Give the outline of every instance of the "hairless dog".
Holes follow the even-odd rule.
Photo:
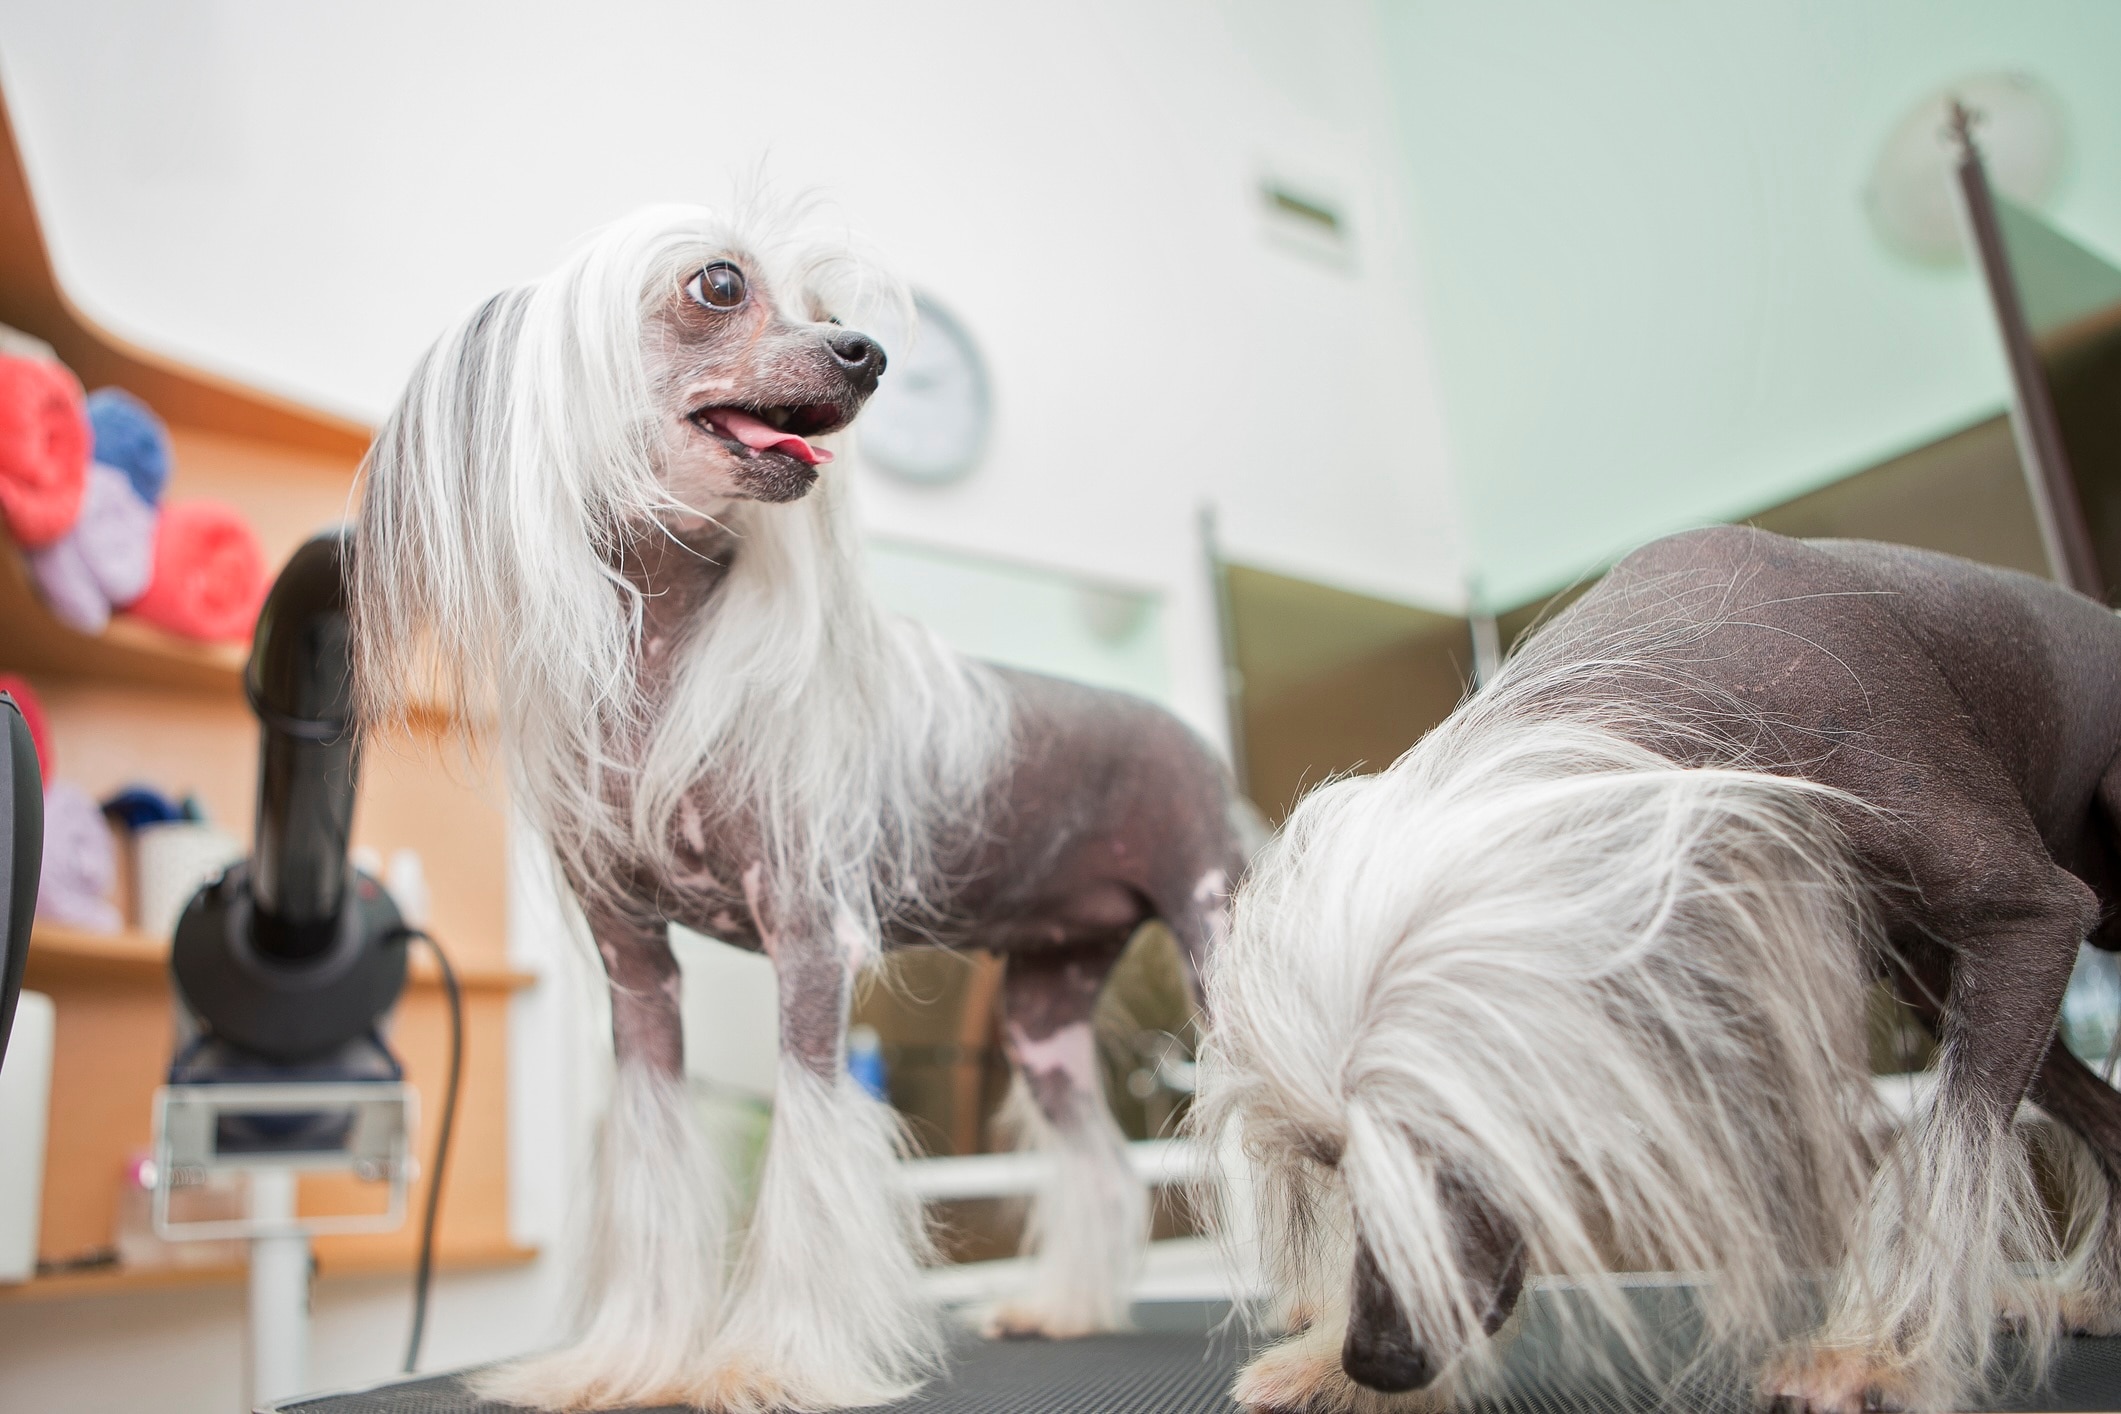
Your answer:
[[[1999,1319],[2025,1328],[2035,1359],[2059,1330],[2121,1331],[2121,1097],[2054,1037],[2080,943],[2121,948],[2121,620],[2092,600],[2033,577],[1883,543],[1794,540],[1728,527],[1678,535],[1639,549],[1531,639],[1494,682],[1385,775],[1330,786],[1302,805],[1240,899],[1209,990],[1217,1021],[1204,1122],[1240,1124],[1265,1161],[1268,1231],[1302,1330],[1257,1360],[1238,1385],[1248,1404],[1287,1409],[1433,1408],[1482,1379],[1527,1268],[1592,1275],[1595,1296],[1617,1243],[1668,1267],[1712,1267],[1711,1331],[1760,1348],[1764,1393],[1813,1412],[1951,1407],[1985,1376]],[[1863,1072],[1862,992],[1881,977],[1941,1040],[1934,1103],[1890,1143]],[[2028,1099],[2074,1133],[2090,1211],[2064,1263],[2012,1119]],[[1807,1298],[1812,1273],[1839,1264],[1822,1322]]]
[[[358,682],[375,718],[438,692],[469,716],[496,719],[522,806],[550,840],[608,973],[617,1074],[576,1328],[566,1346],[486,1374],[487,1392],[523,1404],[567,1408],[680,1403],[727,1412],[879,1404],[911,1390],[942,1350],[919,1278],[927,1247],[920,1211],[896,1177],[897,1124],[846,1075],[842,1050],[856,972],[887,946],[940,942],[1004,954],[1002,1035],[1052,1175],[1032,1213],[1033,1286],[991,1316],[997,1333],[1075,1336],[1122,1323],[1147,1224],[1146,1195],[1100,1093],[1091,1016],[1102,983],[1137,926],[1163,920],[1196,978],[1246,861],[1244,809],[1214,752],[1172,716],[1141,699],[967,661],[877,604],[863,576],[844,481],[821,439],[851,423],[886,370],[883,349],[836,318],[850,265],[797,247],[771,222],[740,228],[694,208],[656,208],[614,225],[552,275],[493,298],[430,351],[377,440],[365,473],[353,604]],[[689,1113],[672,922],[769,956],[777,982],[780,1056],[771,1137],[740,1245],[726,1258],[727,1184]]]

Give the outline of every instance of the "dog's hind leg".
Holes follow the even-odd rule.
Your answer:
[[[758,1414],[777,1409],[819,1410],[896,1402],[912,1392],[944,1355],[942,1327],[920,1281],[930,1250],[922,1208],[901,1177],[902,1130],[896,1115],[846,1074],[844,1041],[854,975],[876,948],[849,917],[784,924],[771,919],[754,870],[745,883],[779,986],[780,1054],[771,1127],[759,1193],[739,1260],[728,1320],[717,1340],[711,1366],[683,1401],[723,1414]]]
[[[678,969],[663,922],[608,904],[588,907],[592,932],[610,982],[616,1073],[597,1158],[585,1268],[578,1275],[572,1338],[557,1350],[495,1368],[476,1378],[488,1398],[526,1407],[567,1410],[667,1403],[683,1396],[704,1361],[720,1320],[728,1194],[726,1175],[692,1115],[684,1081]]]
[[[1998,1310],[2015,1310],[2028,1320],[2034,1361],[2044,1357],[2054,1328],[2051,1297],[2020,1272],[2057,1255],[2014,1118],[2047,1051],[2079,943],[2096,920],[2097,906],[2089,888],[2041,858],[2017,871],[1962,878],[1976,896],[1961,901],[1960,915],[1985,921],[1953,951],[1937,1089],[1930,1109],[1914,1119],[1880,1172],[1852,1260],[1831,1299],[1827,1320],[1806,1349],[1770,1369],[1763,1392],[1809,1414],[1858,1414],[1868,1406],[1926,1410],[1956,1407],[1988,1374]]]
[[[1122,939],[1045,954],[1016,954],[1008,959],[1003,992],[1003,1040],[1017,1075],[1010,1103],[1022,1146],[1050,1160],[1030,1212],[1024,1240],[1033,1272],[1027,1290],[992,1311],[986,1326],[989,1335],[1071,1337],[1124,1327],[1148,1229],[1148,1190],[1129,1164],[1124,1139],[1102,1095],[1093,1015],[1103,983],[1125,946]]]
[[[2068,1255],[2058,1283],[2063,1330],[2078,1334],[2121,1335],[2121,1095],[2058,1039],[2045,1058],[2035,1086],[2035,1102],[2082,1142],[2052,1156],[2068,1205],[2065,1245]],[[2121,857],[2121,760],[2108,767],[2096,789],[2091,825],[2117,857]],[[2121,916],[2109,911],[2089,941],[2108,951],[2121,950]]]
[[[2081,1140],[2086,1155],[2061,1154],[2055,1168],[2065,1181],[2067,1256],[2058,1284],[2061,1328],[2070,1334],[2121,1335],[2121,1095],[2057,1039],[2045,1056],[2032,1094],[2037,1105]]]

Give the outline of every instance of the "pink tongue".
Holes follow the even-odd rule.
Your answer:
[[[716,429],[755,450],[773,450],[796,458],[811,466],[831,462],[835,454],[828,450],[812,446],[801,437],[775,428],[759,418],[734,408],[718,408],[709,410],[708,419]]]

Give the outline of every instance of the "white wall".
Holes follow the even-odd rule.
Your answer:
[[[2068,234],[2110,255],[2121,250],[2121,8],[2098,0],[1889,0],[1673,5],[1660,0],[1506,0],[1452,4],[1379,0],[1384,56],[1397,95],[1412,219],[1473,556],[1496,608],[1548,593],[1659,533],[1755,512],[2003,410],[2007,377],[1986,298],[1970,266],[1919,266],[1886,248],[1867,221],[1862,193],[1884,139],[1918,99],[1970,74],[2030,71],[2055,93],[2067,135],[2065,175],[2046,212]]]
[[[585,230],[648,200],[720,200],[755,170],[783,189],[817,191],[885,261],[950,304],[986,349],[998,413],[987,465],[958,489],[916,492],[863,473],[864,515],[878,535],[1142,586],[1158,595],[1169,702],[1211,736],[1222,730],[1219,668],[1194,519],[1204,500],[1218,503],[1226,549],[1257,564],[1433,606],[1457,603],[1463,580],[1424,342],[1396,255],[1404,247],[1390,158],[1374,146],[1390,128],[1370,7],[1355,0],[1073,0],[1067,5],[880,3],[378,3],[355,7],[148,0],[0,0],[0,75],[63,281],[93,316],[139,342],[364,419],[380,416],[419,350],[452,316],[505,283],[541,273]],[[240,1397],[240,1300],[231,1293],[176,1293],[10,1311],[0,1326],[0,1408],[226,1414]],[[554,1244],[583,1154],[596,1071],[565,970],[521,1004],[516,1026],[515,1225],[524,1238]],[[558,1304],[561,1267],[550,1258],[525,1271],[445,1278],[431,1329],[433,1364],[500,1356],[533,1340]],[[340,1383],[389,1373],[406,1317],[402,1285],[362,1282],[320,1288],[317,1378]],[[1263,240],[1256,182],[1269,169],[1347,205],[1356,253],[1344,269],[1296,256]],[[519,890],[516,948],[527,965],[555,968],[560,930],[529,887]]]
[[[818,192],[887,263],[955,308],[989,354],[999,410],[988,466],[960,489],[929,493],[865,477],[865,514],[878,531],[1164,587],[1173,648],[1173,701],[1205,731],[1221,728],[1212,636],[1192,531],[1198,505],[1219,501],[1229,548],[1247,559],[1429,605],[1456,602],[1462,578],[1426,358],[1401,273],[1388,107],[1366,4],[1195,0],[1041,6],[947,3],[752,5],[643,0],[604,5],[387,3],[357,7],[10,0],[0,7],[0,68],[63,277],[85,306],[116,329],[199,362],[370,419],[382,414],[415,355],[449,318],[506,282],[541,273],[585,230],[651,199],[724,200],[737,178],[761,171],[778,189]],[[1262,240],[1256,182],[1268,164],[1334,189],[1357,220],[1355,269],[1334,270]]]

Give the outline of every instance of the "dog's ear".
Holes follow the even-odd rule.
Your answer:
[[[653,479],[629,369],[638,366],[639,325],[584,331],[576,317],[586,305],[578,265],[547,281],[496,295],[445,335],[422,359],[369,451],[360,480],[353,623],[357,687],[364,721],[385,723],[432,706],[483,721],[521,692],[557,692],[591,710],[629,652],[630,605],[607,559],[621,505],[637,501]],[[631,344],[614,356],[609,345],[622,340]]]
[[[365,722],[395,721],[430,701],[456,711],[477,695],[475,666],[484,656],[470,639],[484,616],[478,571],[493,559],[485,526],[492,506],[484,493],[495,471],[488,463],[504,435],[513,339],[522,317],[523,291],[495,295],[424,354],[368,451],[359,477],[354,590],[351,602],[357,699]]]

